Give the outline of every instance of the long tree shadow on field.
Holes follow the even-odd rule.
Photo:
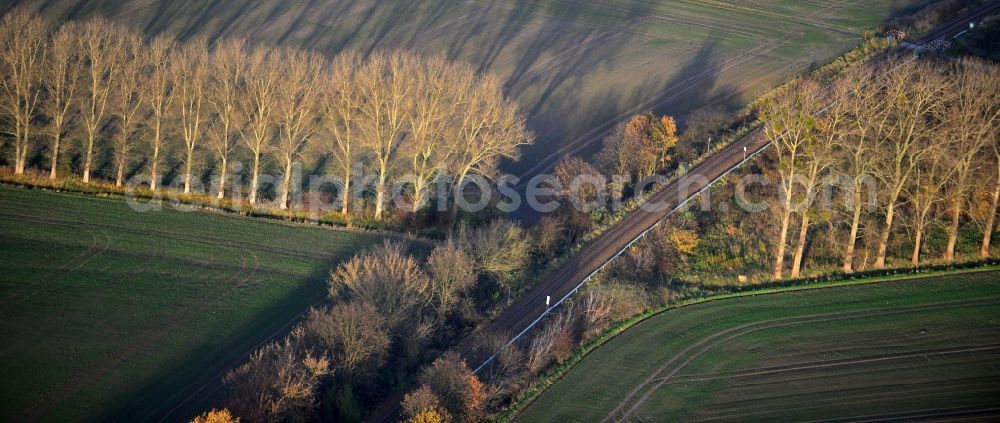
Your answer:
[[[186,421],[195,415],[218,405],[226,393],[222,379],[227,371],[245,362],[252,351],[269,342],[281,339],[303,318],[308,306],[325,304],[327,296],[327,282],[331,271],[344,260],[346,256],[330,260],[316,267],[307,277],[283,283],[297,283],[296,288],[248,321],[243,327],[235,328],[228,334],[216,333],[211,342],[197,347],[190,353],[169,364],[148,383],[134,390],[135,394],[115,402],[121,405],[100,418],[104,421],[136,422]],[[263,268],[256,279],[277,277]],[[411,252],[419,256],[427,253],[419,246],[411,246]],[[261,333],[270,334],[262,339],[258,339]],[[228,312],[222,308],[212,312]],[[228,291],[222,295],[234,295]]]
[[[407,48],[466,62],[482,72],[499,72],[509,93],[520,101],[524,109],[533,114],[531,122],[542,144],[564,139],[574,131],[595,121],[593,117],[580,114],[575,101],[580,96],[567,96],[565,104],[554,104],[559,92],[583,91],[585,77],[600,75],[618,64],[620,54],[639,34],[632,28],[647,18],[654,6],[650,2],[638,0],[623,1],[611,8],[600,5],[582,5],[558,0],[554,2],[516,2],[509,0],[458,3],[442,0],[422,2],[341,0],[329,2],[311,0],[290,5],[277,0],[257,2],[242,1],[140,0],[125,7],[122,2],[102,0],[44,0],[40,2],[27,2],[60,19],[76,19],[98,14],[125,21],[150,33],[173,32],[182,40],[199,37],[215,40],[224,37],[244,37],[256,43],[298,45],[333,54],[349,49],[368,54],[374,51]],[[543,151],[552,145],[538,146]]]
[[[647,111],[662,115],[671,115],[682,121],[685,113],[705,105],[722,103],[723,107],[733,109],[739,102],[737,96],[739,92],[734,85],[718,80],[725,70],[718,54],[716,40],[710,39],[702,43],[683,66],[668,79],[664,80],[662,75],[642,75],[643,83],[635,88],[608,88],[600,95],[594,96],[598,101],[585,102],[576,95],[578,85],[551,98],[556,87],[552,84],[542,100],[537,103],[531,119],[543,118],[559,111],[545,108],[551,104],[562,104],[570,102],[583,109],[580,114],[595,119],[589,130],[572,139],[565,139],[563,146],[552,155],[538,162],[522,176],[522,180],[533,174],[549,170],[564,157],[571,155],[592,156],[600,147],[600,140],[618,124],[633,115]]]
[[[709,39],[699,46],[684,65],[668,79],[660,75],[643,75],[644,82],[636,88],[608,87],[593,97],[597,101],[585,101],[578,95],[579,83],[561,91],[557,91],[553,88],[547,101],[539,103],[530,120],[558,113],[558,110],[546,109],[546,104],[562,104],[569,101],[578,106],[580,115],[596,119],[589,130],[577,138],[565,140],[563,147],[546,157],[543,149],[536,149],[536,156],[545,158],[534,163],[534,166],[521,175],[521,184],[518,189],[523,190],[533,174],[549,172],[563,158],[574,154],[590,159],[600,148],[600,142],[615,126],[636,114],[646,112],[671,115],[683,121],[684,115],[677,115],[702,106],[722,103],[729,109],[739,102],[734,98],[740,92],[732,85],[719,80],[724,70],[717,53],[715,40]],[[538,213],[528,210],[520,210],[516,216],[520,221],[533,222],[542,216]],[[515,163],[506,163],[507,168],[515,167]],[[565,133],[570,128],[561,128]]]

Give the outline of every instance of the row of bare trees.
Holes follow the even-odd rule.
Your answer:
[[[226,173],[237,156],[249,160],[247,198],[251,204],[258,203],[259,179],[266,163],[274,162],[282,179],[276,188],[279,208],[288,208],[293,166],[308,153],[328,156],[331,173],[342,182],[341,210],[345,215],[352,211],[351,197],[367,187],[351,187],[361,171],[373,177],[374,216],[381,219],[387,206],[387,189],[392,180],[407,175],[408,191],[415,209],[428,203],[430,187],[442,173],[452,175],[453,194],[471,174],[493,177],[502,158],[517,158],[519,147],[533,141],[515,104],[505,99],[497,78],[477,74],[469,67],[401,52],[377,53],[365,58],[348,52],[331,60],[314,53],[292,48],[249,47],[243,40],[223,40],[210,45],[201,39],[180,43],[165,35],[147,41],[135,32],[99,18],[52,28],[43,19],[17,8],[0,21],[0,59],[2,106],[13,136],[15,174],[23,174],[32,153],[47,154],[50,179],[55,179],[67,137],[80,139],[81,179],[88,184],[95,170],[95,150],[112,149],[115,183],[121,187],[130,164],[145,163],[151,189],[157,190],[163,171],[164,150],[179,151],[185,193],[191,192],[202,157],[208,157],[219,174],[216,194],[221,199],[227,194]]]
[[[853,272],[860,228],[867,219],[879,220],[874,267],[884,268],[891,237],[905,227],[912,237],[911,264],[919,264],[930,226],[940,222],[948,235],[942,261],[954,262],[961,224],[967,217],[980,221],[985,226],[979,256],[988,257],[1000,189],[1000,66],[983,60],[970,58],[951,63],[906,59],[885,60],[854,69],[826,88],[808,80],[798,82],[761,103],[760,112],[764,125],[763,135],[770,141],[772,162],[780,180],[779,234],[772,275],[779,280],[784,274],[791,220],[797,214],[800,226],[791,265],[791,277],[800,277],[811,219],[829,212],[844,214],[846,234],[842,254],[842,271]],[[844,198],[846,207],[827,209],[828,203],[816,201],[821,191],[830,185],[833,176],[832,189]]]

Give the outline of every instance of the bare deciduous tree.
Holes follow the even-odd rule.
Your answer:
[[[102,18],[94,18],[82,24],[82,30],[79,35],[80,51],[84,55],[86,63],[84,83],[85,95],[81,103],[83,125],[86,133],[86,144],[84,156],[83,183],[89,183],[92,171],[94,150],[102,126],[105,122],[110,94],[118,77],[123,41],[121,34],[125,31]]]
[[[316,395],[321,379],[331,373],[329,360],[325,355],[317,354],[305,346],[305,330],[299,327],[282,341],[269,344],[251,354],[249,361],[229,372],[224,379],[232,391],[228,402],[230,408],[239,416],[255,422],[307,421],[311,416],[317,404]]]
[[[370,304],[355,302],[336,304],[326,311],[312,310],[306,322],[307,331],[318,339],[326,351],[330,352],[334,365],[343,372],[348,380],[357,377],[360,370],[367,364],[377,365],[386,355],[390,346],[390,339],[386,331],[384,319]]]
[[[353,301],[360,301],[371,305],[385,316],[387,328],[393,336],[397,336],[406,323],[416,324],[413,311],[416,306],[425,302],[429,292],[429,281],[427,275],[413,258],[406,255],[402,245],[387,243],[373,252],[362,256],[357,256],[337,268],[330,276],[330,298],[338,298],[344,295]]]
[[[504,285],[509,285],[516,276],[525,266],[531,247],[522,228],[515,222],[505,219],[497,219],[477,229],[471,229],[466,226],[460,228],[457,238],[458,246],[475,261],[478,270],[491,276]]]
[[[773,273],[774,279],[781,279],[784,271],[785,250],[787,246],[787,237],[793,206],[795,188],[798,181],[806,148],[815,136],[816,119],[814,115],[818,110],[818,94],[819,86],[815,82],[806,80],[797,82],[778,93],[772,98],[766,99],[761,106],[761,118],[764,119],[763,133],[772,146],[771,150],[780,179],[781,198],[780,219],[781,224],[775,258]]]
[[[225,193],[229,160],[237,145],[241,130],[246,122],[239,109],[239,102],[243,87],[247,59],[245,41],[241,39],[218,42],[213,48],[209,65],[211,69],[208,100],[215,118],[212,130],[211,144],[218,158],[219,180],[217,198],[222,199]]]
[[[532,340],[528,350],[526,366],[531,373],[537,374],[553,361],[561,361],[564,357],[559,357],[565,352],[557,351],[563,347],[560,343],[567,337],[572,329],[574,318],[572,308],[567,308],[552,316]]]
[[[814,211],[812,207],[819,189],[823,183],[821,177],[834,163],[833,149],[835,145],[840,144],[846,130],[847,118],[840,108],[831,108],[821,115],[817,113],[815,134],[807,138],[802,150],[800,187],[802,191],[799,235],[794,253],[790,276],[795,279],[800,276],[811,218]]]
[[[1000,122],[1000,90],[996,87],[1000,80],[1000,67],[980,59],[964,59],[953,67],[955,83],[950,85],[949,104],[946,124],[951,161],[954,170],[951,174],[951,183],[947,185],[950,204],[950,224],[948,228],[948,240],[944,256],[946,262],[954,261],[960,221],[967,201],[973,175],[978,171],[984,149],[997,141],[998,122]]]
[[[185,149],[184,189],[184,193],[190,193],[191,189],[193,164],[195,159],[194,152],[201,144],[204,133],[204,126],[208,109],[205,105],[208,78],[207,65],[207,46],[204,40],[196,40],[188,43],[174,55],[174,63],[172,70],[175,100],[174,104],[176,111]]]
[[[121,34],[121,50],[119,71],[114,83],[112,93],[115,99],[113,115],[117,117],[118,123],[118,135],[115,139],[114,146],[114,159],[116,170],[116,186],[120,188],[123,184],[125,169],[128,165],[133,145],[132,140],[137,124],[136,120],[140,117],[138,113],[142,104],[141,89],[141,80],[144,64],[143,57],[145,46],[141,37],[135,33],[127,32]]]
[[[47,23],[26,9],[14,9],[3,16],[0,26],[0,88],[3,96],[0,107],[10,118],[14,126],[15,164],[15,174],[24,174],[28,152],[31,148],[31,130],[40,106],[47,44]]]
[[[447,142],[454,135],[455,117],[464,100],[462,93],[456,91],[462,87],[461,81],[468,74],[472,74],[472,69],[450,64],[443,58],[437,57],[415,64],[416,70],[413,76],[415,88],[412,109],[408,116],[409,121],[410,143],[407,153],[411,157],[410,170],[414,173],[413,186],[413,212],[425,207],[428,188],[440,171],[444,169],[454,153],[454,149],[448,148]]]
[[[611,318],[613,306],[609,298],[605,295],[603,291],[596,289],[588,289],[580,304],[584,321],[584,337],[597,333],[612,323]]]
[[[851,123],[850,128],[844,128],[846,136],[840,138],[835,147],[841,162],[840,167],[850,179],[848,188],[850,216],[849,233],[844,251],[842,270],[846,273],[853,273],[855,254],[864,206],[863,198],[866,179],[870,178],[876,164],[874,149],[889,127],[889,108],[883,106],[881,102],[882,84],[872,67],[862,66],[847,72],[845,76],[834,83],[832,90],[836,101],[830,113],[847,115]]]
[[[361,116],[360,109],[361,95],[353,80],[360,65],[360,59],[355,53],[346,53],[335,58],[322,85],[324,96],[322,100],[323,117],[322,122],[330,137],[331,142],[329,148],[336,171],[342,179],[343,184],[340,188],[341,204],[341,213],[349,216],[352,193],[351,185],[355,163],[360,160],[362,147],[357,136],[357,129]]]
[[[50,150],[50,166],[49,179],[54,181],[57,177],[59,156],[62,148],[62,141],[72,127],[80,77],[82,72],[82,59],[77,48],[77,38],[80,30],[77,23],[66,23],[56,31],[51,39],[45,76],[48,85],[46,101],[42,102],[42,109],[50,119],[50,133],[52,137],[52,144]]]
[[[935,125],[931,115],[942,112],[941,94],[946,85],[945,79],[933,65],[919,61],[908,61],[894,66],[890,72],[882,76],[886,83],[885,92],[882,106],[890,109],[892,125],[889,132],[875,150],[879,163],[875,168],[875,174],[882,182],[886,191],[883,205],[885,210],[884,222],[881,229],[875,261],[875,268],[884,268],[889,238],[893,227],[896,210],[900,203],[902,194],[922,156],[928,151],[925,147],[931,140]]]
[[[435,394],[440,401],[442,407],[459,421],[464,422],[476,422],[481,420],[483,416],[486,395],[482,384],[464,361],[456,353],[447,353],[423,370],[419,378],[421,385],[426,386]]]
[[[398,166],[400,149],[406,135],[406,122],[412,88],[408,76],[408,69],[413,59],[401,53],[391,54],[378,53],[370,57],[357,73],[356,82],[363,95],[359,110],[363,118],[360,129],[363,134],[362,143],[372,156],[372,168],[377,178],[376,184],[375,219],[382,219],[384,210],[387,185],[390,175]]]
[[[516,159],[520,156],[519,147],[533,143],[533,134],[527,129],[524,116],[520,114],[515,104],[504,97],[500,82],[493,76],[467,77],[467,89],[458,131],[453,148],[457,151],[452,162],[454,177],[452,193],[456,199],[462,196],[464,184],[469,175],[476,174],[486,178],[495,177],[501,158]],[[457,204],[452,210],[452,223],[457,222]]]
[[[316,87],[320,76],[325,70],[321,56],[295,49],[283,49],[279,51],[280,76],[275,91],[275,113],[279,131],[272,148],[281,163],[283,171],[278,203],[280,209],[287,209],[291,184],[293,166],[296,160],[300,158],[310,138],[319,127],[318,113],[320,92]]]
[[[991,147],[992,156],[989,160],[992,169],[993,187],[984,227],[984,233],[980,248],[980,257],[984,259],[990,257],[990,249],[992,233],[994,229],[995,221],[998,210],[998,205],[1000,205],[1000,139],[995,139]]]
[[[449,240],[446,244],[440,245],[433,250],[427,260],[427,268],[430,274],[430,288],[433,292],[432,305],[437,312],[439,319],[443,319],[458,299],[458,294],[468,289],[475,283],[477,275],[476,264],[466,253]]]
[[[251,181],[248,201],[252,204],[256,204],[258,191],[262,157],[269,142],[274,135],[274,120],[275,110],[274,97],[280,75],[277,68],[272,61],[274,53],[258,47],[248,55],[245,82],[245,91],[241,103],[241,109],[247,122],[247,129],[241,134],[241,138],[252,154]]]
[[[159,166],[168,115],[173,105],[174,93],[172,84],[171,67],[173,59],[174,40],[168,36],[160,35],[151,40],[146,47],[145,61],[148,68],[141,86],[141,93],[150,110],[150,124],[152,133],[149,139],[151,149],[150,166],[150,189],[156,191],[159,185]]]
[[[934,219],[935,209],[942,200],[944,189],[955,170],[952,161],[948,156],[949,150],[937,146],[929,146],[930,150],[922,156],[921,160],[914,169],[906,193],[909,205],[912,230],[914,234],[914,244],[911,256],[911,264],[915,266],[919,265],[921,252],[928,227]]]

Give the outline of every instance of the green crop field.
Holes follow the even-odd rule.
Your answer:
[[[644,321],[595,350],[546,391],[519,416],[517,421],[801,421],[827,419],[860,420],[894,418],[964,417],[995,418],[1000,410],[1000,272],[994,270],[958,275],[760,295],[714,301],[670,310]]]
[[[532,0],[316,1],[91,0],[31,0],[19,2],[37,8],[55,19],[79,18],[100,14],[150,33],[169,32],[184,37],[248,37],[255,42],[301,46],[333,54],[344,50],[411,49],[464,62],[479,70],[493,72],[505,80],[507,90],[520,104],[538,135],[537,144],[526,151],[528,159],[507,168],[515,173],[535,173],[566,153],[591,152],[603,133],[630,114],[647,110],[682,116],[690,110],[709,103],[734,108],[812,65],[824,63],[859,43],[865,32],[885,18],[920,0],[730,0]]]
[[[135,212],[123,201],[0,187],[0,399],[0,421],[138,421],[158,419],[183,403],[171,420],[201,410],[217,391],[224,371],[272,334],[280,332],[312,303],[321,302],[326,293],[326,278],[332,265],[381,240],[380,236],[173,210]]]

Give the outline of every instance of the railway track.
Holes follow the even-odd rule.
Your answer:
[[[558,306],[603,268],[664,219],[718,180],[767,147],[768,143],[759,135],[759,127],[693,168],[686,174],[651,197],[641,206],[586,247],[577,255],[507,309],[488,326],[487,331],[494,333],[513,333],[514,337],[508,346],[529,331],[551,310]],[[1000,1],[993,1],[951,20],[918,40],[915,45],[924,45],[946,37],[951,38],[968,28],[969,22],[977,22],[987,16],[1000,12]],[[480,370],[492,360],[492,354],[484,358],[470,339],[460,344],[459,351],[473,369]],[[556,301],[550,306],[546,306],[546,297]]]
[[[693,168],[687,173],[652,196],[633,212],[585,247],[575,256],[507,308],[483,330],[487,333],[514,335],[501,349],[508,347],[532,330],[551,311],[560,305],[580,288],[593,276],[659,224],[665,218],[683,206],[722,177],[737,169],[740,165],[765,149],[768,145],[757,128]],[[914,43],[918,47],[946,37],[951,38],[965,30],[970,22],[975,22],[1000,11],[1000,1],[992,1],[943,24]],[[477,373],[488,365],[499,351],[483,351],[472,337],[466,337],[455,349]],[[398,420],[398,397],[394,409],[385,409],[386,403],[372,413],[368,421],[382,423]]]
[[[943,40],[948,41],[962,34],[970,29],[969,23],[978,23],[984,18],[995,14],[1000,13],[1000,1],[994,0],[984,5],[969,11],[952,20],[947,23],[941,25],[930,33],[926,34],[913,43],[903,43],[904,48],[918,52],[922,51],[924,46],[939,40]]]

